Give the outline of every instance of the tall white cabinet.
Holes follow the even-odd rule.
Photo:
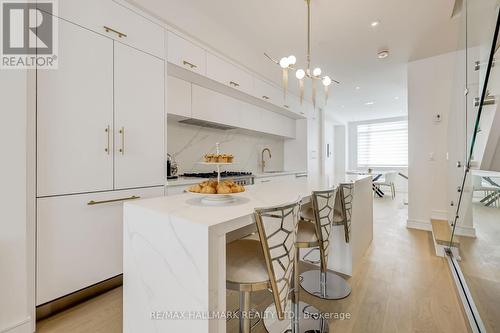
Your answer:
[[[113,141],[111,135],[113,123],[113,40],[91,32],[66,21],[59,20],[59,68],[55,70],[37,70],[37,196],[48,196],[95,191],[113,190]]]
[[[164,195],[165,98],[165,59],[156,55],[149,46],[145,51],[138,48],[143,44],[123,43],[98,31],[92,31],[92,25],[86,28],[59,18],[59,70],[37,70],[37,234],[36,255],[37,273],[36,304],[41,305],[118,275],[122,273],[122,205],[124,201]],[[160,38],[154,49],[163,49],[164,39]],[[140,32],[148,24],[155,25],[141,18]],[[156,34],[143,37],[151,44]],[[132,32],[134,27],[132,23],[128,28]]]

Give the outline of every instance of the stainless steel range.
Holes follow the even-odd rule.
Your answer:
[[[225,172],[221,172],[221,179],[230,179],[241,185],[254,185],[254,175],[250,172],[223,171]],[[214,172],[200,173],[184,173],[181,177],[190,178],[217,179],[217,174],[214,170]]]

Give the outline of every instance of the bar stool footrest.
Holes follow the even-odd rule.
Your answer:
[[[320,311],[309,304],[303,302],[299,302],[299,331],[294,333],[328,333],[329,329],[328,320],[323,317]],[[285,320],[279,320],[276,313],[276,309],[274,303],[269,306],[264,312],[264,327],[268,333],[291,333],[291,320],[293,316],[292,306],[291,301],[285,311]]]
[[[312,270],[304,272],[300,276],[300,284],[303,289],[310,294],[317,297],[322,299],[335,300],[346,298],[352,291],[351,287],[346,280],[337,274],[336,274],[327,270],[326,277],[325,293],[322,294],[320,287],[320,269],[316,270]]]

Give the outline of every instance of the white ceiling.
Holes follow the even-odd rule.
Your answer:
[[[312,63],[322,68],[324,73],[342,82],[331,89],[328,111],[343,121],[361,120],[406,115],[406,64],[411,61],[451,51],[457,49],[459,30],[459,18],[451,18],[456,0],[312,0]],[[263,51],[277,58],[293,54],[298,58],[298,64],[303,66],[305,61],[306,35],[306,6],[303,0],[130,0],[132,2],[172,25],[279,84],[281,74],[280,70],[263,57]],[[377,60],[377,52],[382,49],[390,50],[389,59]],[[380,21],[380,25],[374,28],[370,26],[372,21]],[[366,102],[374,102],[374,106],[365,106]],[[290,86],[296,85],[293,79]]]

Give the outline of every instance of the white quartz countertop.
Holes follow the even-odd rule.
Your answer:
[[[162,197],[126,202],[125,206],[139,206],[156,214],[161,214],[167,217],[176,217],[176,220],[181,219],[210,227],[216,225],[252,214],[257,207],[267,207],[292,202],[300,198],[310,196],[311,192],[315,190],[322,190],[327,189],[342,183],[354,182],[372,179],[368,176],[356,175],[343,175],[334,177],[297,178],[293,180],[274,183],[259,184],[247,186],[245,192],[235,195],[236,199],[234,202],[226,204],[222,206],[211,206],[203,205],[200,201],[201,195],[187,193],[165,197]]]
[[[307,171],[284,171],[282,172],[273,172],[269,173],[263,172],[265,173],[260,173],[254,174],[254,177],[257,178],[263,178],[274,177],[290,175],[305,174],[307,174]]]

